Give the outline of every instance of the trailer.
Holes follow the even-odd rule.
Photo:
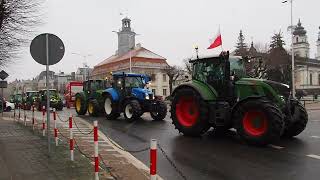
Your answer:
[[[75,98],[75,94],[76,94],[83,91],[83,82],[77,81],[72,81],[66,84],[64,96],[66,105],[67,108],[74,107]]]

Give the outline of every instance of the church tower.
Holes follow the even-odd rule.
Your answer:
[[[320,60],[320,28],[319,26],[319,30],[317,42],[317,55],[316,59],[319,60]]]
[[[126,17],[127,18],[122,19],[122,27],[118,33],[117,31],[118,37],[118,46],[117,55],[122,55],[129,51],[135,47],[135,37],[136,33],[131,29],[131,21],[130,19]]]
[[[293,47],[294,53],[297,57],[298,56],[305,58],[309,58],[309,49],[310,51],[309,45],[306,34],[307,32],[302,25],[300,19],[296,27],[295,28],[293,33],[294,37],[293,42]]]

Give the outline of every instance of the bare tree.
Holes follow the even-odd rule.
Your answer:
[[[183,69],[182,71],[181,67],[177,66],[169,66],[164,70],[167,75],[168,75],[169,79],[169,84],[170,96],[173,90],[173,84],[182,74],[183,76]]]
[[[192,73],[192,65],[189,61],[191,60],[189,59],[184,59],[183,61],[184,65],[184,69],[186,70],[189,75],[193,74]]]
[[[0,0],[0,68],[6,65],[20,54],[20,46],[27,45],[25,44],[31,40],[29,38],[32,33],[31,29],[40,24],[39,20],[40,15],[39,11],[40,7],[40,0]]]

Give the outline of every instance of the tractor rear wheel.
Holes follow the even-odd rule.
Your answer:
[[[284,137],[290,138],[298,135],[302,132],[304,131],[308,122],[308,115],[305,109],[302,104],[298,101],[296,100],[292,100],[291,107],[291,117],[293,122],[287,124],[284,131],[283,136]]]
[[[93,99],[89,101],[88,106],[88,112],[90,116],[97,117],[99,114],[99,104],[97,100],[95,99]]]
[[[78,115],[85,115],[87,110],[87,106],[85,98],[83,94],[78,94],[75,99],[75,109]]]
[[[106,116],[106,117],[108,120],[112,120],[117,119],[120,115],[120,114],[117,110],[111,96],[108,95],[105,100],[104,103],[104,108]]]
[[[239,105],[234,114],[235,126],[239,135],[243,140],[249,144],[258,145],[265,145],[270,143],[280,138],[283,132],[284,128],[284,122],[283,118],[282,113],[277,106],[270,101],[262,98],[257,99],[250,99],[246,101]]]
[[[157,105],[156,103],[157,107],[158,105],[157,110],[159,111],[155,112],[150,112],[151,117],[155,120],[159,121],[163,120],[166,116],[167,112],[167,104],[166,106],[165,102],[161,101],[157,101]]]
[[[131,122],[141,117],[138,115],[141,115],[142,110],[140,104],[137,100],[128,100],[130,101],[126,101],[124,105],[124,116],[126,120]]]
[[[210,127],[208,120],[208,107],[205,102],[200,96],[197,92],[190,88],[188,88],[179,90],[174,94],[172,103],[171,108],[171,114],[172,122],[176,129],[185,135],[190,136],[199,136],[205,133]]]

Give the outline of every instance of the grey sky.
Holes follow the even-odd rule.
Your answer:
[[[223,41],[223,49],[228,50],[233,50],[238,36],[239,30],[242,29],[246,38],[246,42],[250,44],[252,37],[254,42],[269,42],[273,33],[281,29],[288,45],[290,45],[290,37],[287,28],[290,22],[290,4],[282,4],[280,0],[196,0],[96,0],[46,0],[43,11],[47,14],[44,18],[45,24],[37,29],[37,33],[48,32],[56,34],[64,41],[66,48],[66,54],[60,63],[51,67],[51,70],[68,72],[76,71],[77,67],[82,66],[84,59],[70,53],[93,54],[86,59],[89,66],[93,66],[114,53],[117,48],[117,36],[111,31],[120,29],[121,23],[120,12],[126,12],[132,20],[132,25],[136,33],[142,34],[136,38],[136,42],[141,42],[143,46],[167,58],[169,64],[181,64],[183,59],[194,54],[193,46],[198,44],[200,54],[217,54],[222,49],[212,50],[205,50],[209,44],[209,39],[215,36],[220,24]],[[319,30],[320,22],[316,20],[318,16],[320,5],[320,0],[294,0],[294,24],[301,18],[302,24],[306,29],[311,49],[311,58],[316,52],[316,41]],[[32,78],[46,68],[33,61],[29,53],[29,47],[25,47],[23,56],[17,60],[7,69],[10,74],[10,80]]]

